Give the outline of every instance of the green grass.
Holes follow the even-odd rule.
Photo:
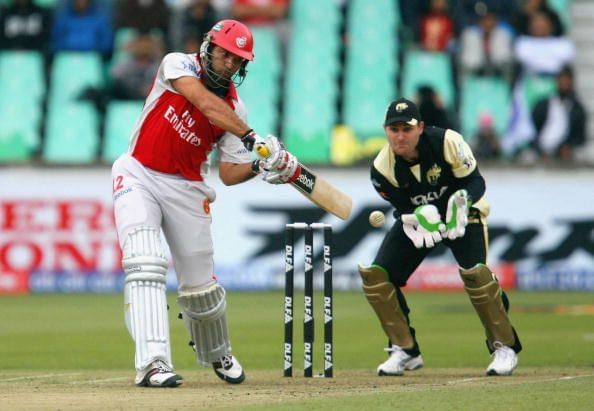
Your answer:
[[[133,353],[133,346],[124,325],[121,295],[34,295],[0,298],[0,310],[4,318],[0,327],[0,355],[4,369],[27,370],[46,369],[130,369]],[[590,293],[512,293],[510,297],[512,304],[511,317],[525,347],[521,357],[521,366],[594,367],[594,295]],[[411,317],[427,365],[433,367],[484,367],[488,361],[481,325],[466,296],[461,293],[409,293],[407,298],[412,311]],[[228,314],[234,351],[247,368],[281,371],[282,362],[282,294],[272,293],[228,293]],[[372,369],[386,357],[383,348],[386,342],[378,321],[361,293],[337,293],[335,297],[334,317],[335,333],[335,361],[337,369]],[[169,295],[173,355],[176,366],[193,367],[193,354],[187,346],[187,336],[181,320],[177,319],[177,305],[174,295]],[[297,369],[301,368],[302,331],[301,296],[296,295],[295,342],[295,360]],[[317,316],[315,353],[320,357],[322,336],[321,321]],[[315,307],[319,316],[321,312],[321,296],[316,295]]]
[[[217,380],[210,370],[196,367],[182,321],[178,320],[175,296],[169,294],[173,363],[186,379],[182,388],[175,390],[143,390],[133,387],[133,345],[124,326],[122,295],[37,295],[0,298],[0,357],[4,373],[0,378],[0,402],[8,409],[224,409],[334,410],[387,409],[463,409],[532,410],[591,409],[594,399],[594,295],[590,293],[511,293],[511,317],[524,345],[519,367],[513,377],[489,378],[482,376],[490,358],[485,347],[482,326],[464,293],[409,293],[407,297],[425,362],[424,369],[393,378],[375,377],[375,367],[387,357],[383,349],[387,341],[373,312],[361,292],[335,292],[334,320],[335,330],[335,379],[302,379],[302,295],[296,294],[295,343],[295,379],[282,379],[283,297],[281,293],[230,293],[228,297],[228,315],[234,352],[240,359],[248,375],[246,383],[233,388]],[[316,373],[321,371],[322,338],[321,295],[316,295]]]

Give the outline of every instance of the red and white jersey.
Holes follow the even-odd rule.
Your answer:
[[[208,172],[208,155],[217,145],[220,161],[236,163],[246,163],[251,161],[251,153],[244,147],[239,138],[210,123],[208,119],[188,100],[173,89],[170,81],[186,76],[202,78],[202,71],[196,54],[171,53],[165,56],[160,66],[154,83],[132,135],[129,151],[132,156],[147,168],[163,173],[180,175],[189,180],[201,181]],[[231,85],[228,93],[223,100],[231,106],[242,120],[247,123],[245,106],[239,98],[233,85]]]

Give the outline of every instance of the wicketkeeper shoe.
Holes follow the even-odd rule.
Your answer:
[[[238,361],[233,355],[229,354],[220,358],[219,361],[213,363],[213,368],[217,376],[223,380],[229,383],[234,384],[238,384],[244,381],[245,377],[241,364]]]
[[[160,360],[156,360],[145,370],[147,371],[137,373],[135,381],[136,385],[143,387],[176,387],[182,384],[183,378],[179,375],[173,372],[173,370],[164,362]]]
[[[413,357],[405,352],[402,348],[396,345],[393,345],[389,348],[385,348],[386,351],[390,352],[389,358],[383,363],[378,366],[377,370],[378,376],[398,376],[403,375],[405,370],[414,370],[423,367],[423,361],[421,356]]]
[[[493,353],[493,359],[486,371],[486,374],[490,376],[496,376],[511,375],[513,371],[517,366],[518,360],[517,354],[509,347],[500,344]]]

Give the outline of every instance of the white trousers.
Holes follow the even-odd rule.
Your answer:
[[[215,191],[203,182],[190,181],[179,176],[160,173],[146,168],[127,153],[115,160],[112,170],[113,194],[115,222],[121,248],[129,232],[140,225],[154,227],[158,231],[162,229],[169,246],[178,283],[178,291],[188,291],[202,288],[214,281],[213,264],[213,249],[211,227],[210,203],[215,201]]]

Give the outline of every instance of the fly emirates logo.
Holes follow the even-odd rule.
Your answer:
[[[197,147],[200,145],[200,138],[190,129],[195,125],[195,121],[190,115],[186,109],[181,117],[177,114],[174,107],[170,105],[165,112],[164,117],[171,125],[176,132],[177,132],[179,137],[189,143]]]

